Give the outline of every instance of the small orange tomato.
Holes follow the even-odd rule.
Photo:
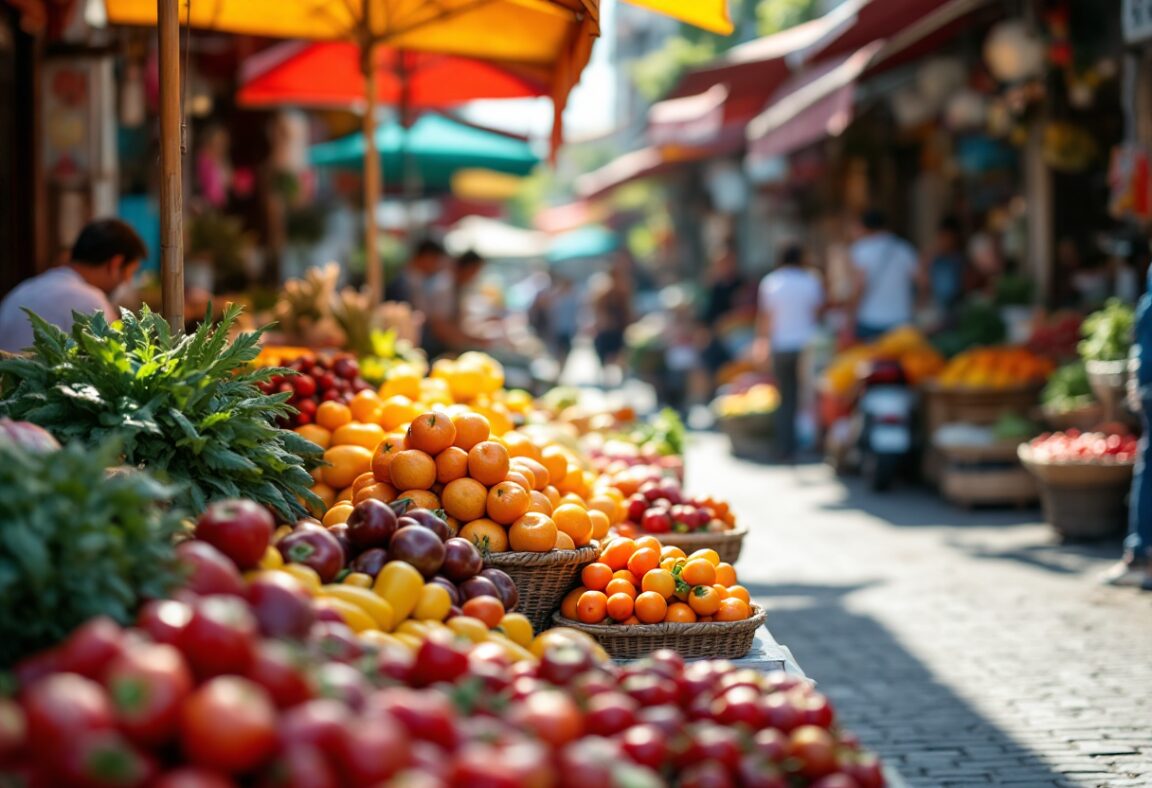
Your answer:
[[[687,584],[694,586],[701,585],[710,586],[716,582],[716,569],[710,562],[702,558],[692,558],[684,566],[680,576]]]
[[[694,552],[689,556],[689,560],[702,558],[708,561],[713,567],[717,567],[721,561],[718,554],[714,549],[705,548]]]
[[[504,606],[499,600],[489,596],[478,596],[465,601],[461,608],[463,615],[473,617],[482,621],[491,629],[499,626],[505,614]]]
[[[601,552],[600,561],[606,564],[615,571],[627,568],[628,561],[637,549],[634,541],[629,538],[617,538],[608,543]]]
[[[700,585],[693,588],[689,595],[688,603],[694,612],[700,615],[714,615],[718,610],[722,601],[719,595],[712,586],[708,586]]]
[[[634,584],[624,579],[613,579],[607,585],[604,591],[609,597],[619,593],[623,593],[633,598],[637,596],[638,592]]]
[[[731,586],[737,584],[737,576],[734,568],[730,563],[722,562],[716,566],[716,577],[715,582],[725,586]]]
[[[657,569],[645,574],[641,581],[641,588],[643,592],[653,592],[658,594],[663,598],[668,598],[674,596],[676,585],[675,579],[671,572],[663,569]]]
[[[607,606],[608,598],[600,591],[589,590],[582,593],[577,601],[577,619],[583,623],[594,624],[602,622],[607,614]]]
[[[606,604],[607,616],[616,621],[624,621],[633,615],[634,607],[634,601],[633,596],[626,593],[617,593],[608,596]]]
[[[659,555],[663,547],[657,538],[651,535],[645,535],[635,540],[638,548],[649,548],[653,550]]]
[[[622,569],[613,573],[613,579],[618,579],[625,580],[632,585],[638,587],[640,584],[640,579],[627,569]]]
[[[647,591],[638,596],[634,602],[635,616],[643,623],[651,624],[663,621],[668,608],[665,598],[657,592]]]
[[[674,623],[693,623],[697,621],[697,615],[690,606],[681,602],[677,602],[668,606],[665,616],[664,621]]]
[[[717,593],[720,599],[727,599],[730,595],[728,588],[718,583],[711,586]]]
[[[734,585],[729,587],[728,588],[728,595],[741,600],[746,604],[751,604],[750,594],[744,586],[740,585]]]
[[[567,594],[564,598],[561,604],[561,615],[567,619],[577,620],[577,604],[580,596],[589,589],[582,586],[578,586]]]
[[[643,547],[636,550],[628,560],[627,568],[635,575],[642,578],[647,572],[659,568],[659,555],[657,551],[647,547]]]
[[[734,597],[730,597],[721,601],[714,617],[716,621],[739,621],[747,619],[750,615],[750,608],[748,604],[742,600]]]
[[[686,559],[687,557],[685,553],[680,547],[672,545],[667,545],[662,547],[661,552],[661,559],[673,558]]]
[[[612,571],[606,564],[595,562],[584,567],[581,574],[581,579],[584,586],[591,590],[600,591],[604,591],[607,587],[612,579]]]

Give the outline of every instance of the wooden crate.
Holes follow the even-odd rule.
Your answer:
[[[1022,467],[1000,466],[987,467],[962,465],[948,465],[941,469],[939,487],[942,497],[954,504],[967,507],[980,506],[1029,506],[1037,500],[1039,493],[1035,479]]]
[[[941,426],[950,423],[967,423],[979,425],[990,425],[995,423],[1006,413],[1028,416],[1038,404],[1038,396],[1042,386],[1031,385],[1002,389],[959,389],[943,388],[931,382],[923,386],[925,414],[925,424],[929,437]]]

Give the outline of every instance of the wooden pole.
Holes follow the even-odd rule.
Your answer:
[[[179,0],[158,0],[158,22],[160,126],[160,170],[161,279],[162,311],[174,332],[184,332],[184,291],[182,205],[182,141],[180,97],[179,26]]]
[[[364,184],[365,256],[365,286],[370,304],[375,305],[382,302],[385,290],[383,272],[377,244],[377,227],[376,210],[382,190],[382,168],[376,140],[376,117],[378,90],[377,85],[377,69],[374,55],[376,47],[368,17],[372,2],[364,3],[367,33],[362,49],[362,66],[365,76],[366,102],[363,120],[363,132],[365,140]]]

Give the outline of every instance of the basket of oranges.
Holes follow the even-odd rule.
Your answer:
[[[723,562],[734,564],[738,559],[741,553],[744,539],[748,532],[747,526],[741,525],[724,530],[704,530],[681,533],[660,534],[659,538],[664,545],[678,547],[687,553],[693,553],[702,549],[710,549],[715,551]]]
[[[517,551],[513,552],[491,553],[485,557],[485,565],[502,570],[512,578],[520,592],[520,602],[518,611],[528,618],[537,632],[548,628],[553,614],[559,606],[566,593],[578,582],[582,569],[595,561],[599,552],[599,546],[595,542],[576,549],[555,549],[544,552]]]
[[[764,609],[751,603],[748,590],[737,583],[736,570],[713,550],[703,549],[687,555],[680,547],[664,545],[652,535],[638,538],[619,537],[609,540],[601,550],[598,560],[582,568],[581,585],[567,594],[553,620],[556,625],[576,628],[594,637],[615,660],[637,659],[661,648],[672,648],[686,658],[741,658],[752,648],[756,632],[767,618]]]

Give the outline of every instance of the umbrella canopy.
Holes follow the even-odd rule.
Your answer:
[[[247,59],[242,67],[238,104],[251,107],[266,107],[283,105],[341,109],[362,109],[366,103],[366,79],[362,67],[360,47],[352,42],[288,42],[274,46]],[[535,79],[528,68],[522,76],[514,63],[497,66],[490,62],[444,54],[398,50],[391,47],[378,47],[374,55],[377,101],[383,104],[402,105],[408,108],[441,109],[479,98],[492,99],[533,97],[548,94],[548,85]]]
[[[725,35],[732,34],[734,27],[728,12],[727,0],[627,0],[632,4],[637,5],[680,20],[697,27]]]
[[[488,260],[510,260],[539,258],[546,254],[549,244],[547,236],[542,232],[520,228],[495,219],[478,216],[469,216],[459,221],[445,236],[445,243],[450,252],[456,255],[472,249]]]
[[[555,264],[578,259],[604,257],[616,251],[619,247],[619,239],[616,234],[601,226],[590,226],[568,232],[554,238],[551,243],[548,254],[549,262]]]
[[[539,159],[524,140],[448,119],[437,115],[424,115],[407,129],[395,122],[380,127],[376,132],[375,138],[386,180],[396,184],[403,180],[405,167],[410,167],[425,192],[444,192],[451,188],[453,175],[462,170],[483,169],[515,175],[526,175],[539,163]],[[314,145],[310,150],[310,161],[317,166],[360,170],[364,166],[366,147],[364,134],[354,134],[347,137]]]

